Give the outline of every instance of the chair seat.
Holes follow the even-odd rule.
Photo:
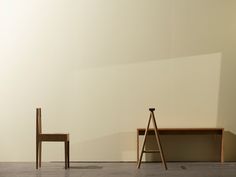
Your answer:
[[[39,141],[69,141],[69,134],[53,133],[49,133],[51,134],[39,134],[38,139],[39,137]]]

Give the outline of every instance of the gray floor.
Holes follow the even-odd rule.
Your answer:
[[[236,177],[236,163],[226,163],[222,164],[218,163],[168,163],[168,171],[165,171],[163,167],[160,163],[142,163],[141,169],[136,169],[136,163],[71,163],[71,167],[69,170],[65,170],[62,163],[44,163],[40,170],[35,170],[35,163],[20,163],[22,162],[10,163],[12,162],[6,163],[0,162],[0,177],[156,177],[154,176],[161,177]]]

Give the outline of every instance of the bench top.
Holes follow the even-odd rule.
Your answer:
[[[158,128],[159,133],[162,134],[213,134],[211,133],[218,134],[223,134],[224,130],[224,128]],[[145,132],[146,128],[137,128],[137,132],[139,135],[143,135]],[[154,133],[154,128],[150,128],[148,131],[149,135],[150,134]]]
[[[163,131],[170,131],[174,130],[183,131],[187,131],[196,130],[200,131],[209,130],[214,130],[212,131],[217,130],[224,130],[224,128],[158,128],[158,130]],[[141,131],[143,130],[146,130],[146,128],[138,128],[136,129]],[[154,130],[154,128],[150,128],[150,130]]]

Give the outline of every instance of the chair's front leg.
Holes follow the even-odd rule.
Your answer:
[[[70,168],[70,142],[68,140],[67,145],[68,151],[67,158],[68,168]]]

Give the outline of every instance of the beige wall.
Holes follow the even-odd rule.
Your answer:
[[[145,127],[148,116],[148,107],[153,106],[158,108],[157,113],[159,127],[207,127],[224,126],[229,131],[235,133],[233,126],[235,113],[234,109],[229,109],[235,102],[235,82],[231,76],[235,71],[234,52],[232,47],[235,41],[234,26],[230,25],[233,18],[233,1],[215,0],[151,0],[145,1],[129,0],[113,1],[99,0],[95,1],[87,0],[74,1],[70,0],[15,1],[7,0],[0,0],[0,99],[0,123],[0,161],[33,161],[35,154],[35,108],[39,106],[43,107],[43,120],[44,130],[52,132],[70,132],[71,138],[71,160],[136,160],[136,146],[135,131],[137,127]],[[63,160],[63,144],[44,144],[43,160]],[[232,98],[230,103],[227,98]]]
[[[235,49],[236,43],[236,32],[235,34],[236,26],[236,13],[235,9],[236,5],[236,1],[227,1],[227,7],[228,11],[226,13],[228,18],[225,21],[225,31],[226,29],[224,41],[225,46],[223,48],[221,72],[220,84],[219,101],[218,118],[217,122],[218,126],[225,127],[226,131],[225,136],[225,158],[231,161],[236,161],[236,154],[235,150],[236,146],[236,111],[235,107],[236,103],[236,81],[234,77],[236,74],[236,53]]]

